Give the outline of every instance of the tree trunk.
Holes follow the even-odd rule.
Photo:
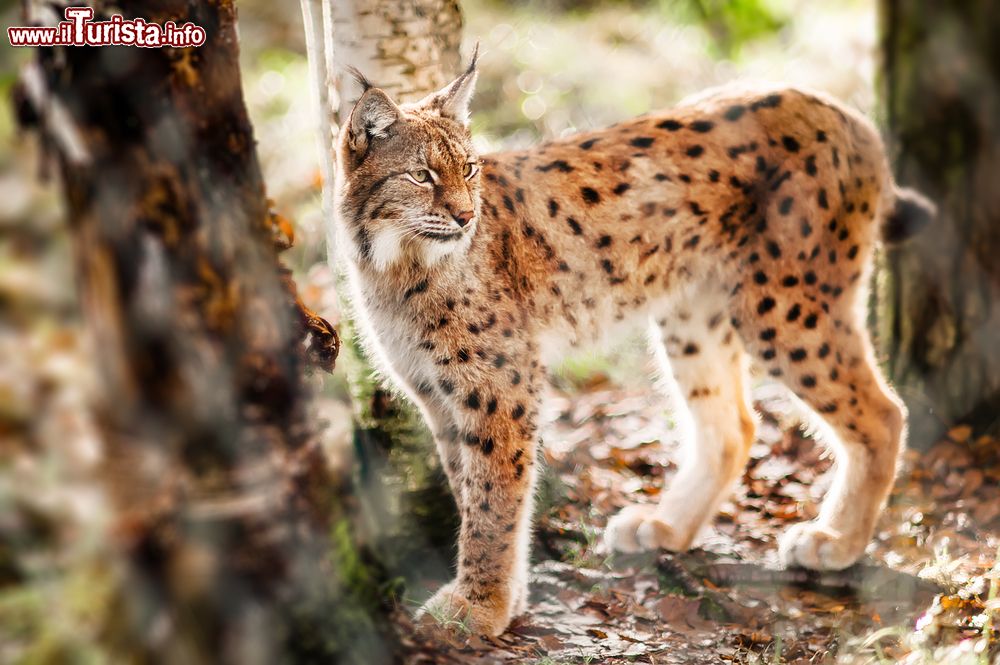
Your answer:
[[[891,376],[910,407],[910,440],[918,446],[933,442],[944,429],[959,423],[971,424],[977,431],[997,431],[1000,426],[1000,342],[1000,186],[1000,57],[1000,4],[989,0],[967,2],[882,0],[880,4],[885,65],[885,96],[890,139],[900,183],[920,189],[940,205],[938,220],[909,244],[886,252],[884,280],[879,291],[879,329]]]
[[[352,65],[399,101],[414,101],[444,86],[459,73],[462,17],[456,0],[301,0],[310,62],[319,110],[319,143],[324,182],[324,215],[332,220],[333,153],[337,126],[347,120],[360,90],[346,69]],[[350,321],[346,319],[341,331],[345,340],[344,362],[355,406],[355,444],[358,452],[368,518],[379,525],[374,540],[380,560],[392,572],[411,579],[438,573],[450,556],[459,517],[422,417],[411,404],[395,396],[375,380],[373,369],[365,358]],[[328,253],[332,265],[337,265],[332,226],[328,221]],[[428,546],[443,553],[437,560],[425,556]]]
[[[300,305],[276,249],[291,242],[291,226],[269,210],[241,88],[234,7],[230,2],[159,1],[125,5],[124,14],[157,23],[190,21],[206,29],[207,41],[199,48],[67,47],[39,49],[18,87],[19,119],[38,131],[59,171],[74,245],[82,307],[102,381],[94,406],[104,439],[104,478],[117,518],[111,535],[126,561],[102,638],[118,662],[212,663],[217,662],[390,662],[393,646],[345,517],[349,509],[340,480],[329,471],[307,411],[311,392],[303,376],[309,359],[331,369],[339,347],[334,329]],[[32,24],[50,17],[50,2],[30,5]],[[99,18],[120,5],[98,1],[95,12]]]

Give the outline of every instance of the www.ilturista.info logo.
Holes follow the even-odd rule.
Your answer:
[[[51,27],[7,27],[8,38],[12,46],[80,46],[123,45],[149,48],[168,47],[195,47],[204,44],[206,37],[206,29],[189,22],[178,26],[171,20],[162,25],[148,22],[141,18],[126,19],[119,15],[112,15],[108,21],[93,21],[94,9],[87,7],[68,7],[63,11],[66,19]]]

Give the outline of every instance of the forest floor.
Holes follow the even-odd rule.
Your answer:
[[[969,430],[957,427],[927,453],[907,451],[892,497],[864,561],[847,571],[820,574],[780,568],[776,556],[776,539],[788,525],[814,517],[829,480],[832,461],[815,439],[802,433],[785,398],[766,386],[757,400],[763,419],[749,465],[733,495],[690,553],[609,557],[600,539],[607,517],[631,502],[654,502],[675,471],[676,434],[659,396],[634,390],[602,389],[554,399],[558,415],[544,436],[549,470],[543,488],[534,544],[530,610],[496,640],[461,633],[415,628],[401,615],[402,631],[413,646],[412,663],[706,663],[885,663],[989,663],[998,656],[996,609],[1000,609],[996,561],[1000,532],[1000,445],[987,437],[971,440]],[[989,649],[983,634],[993,634]]]

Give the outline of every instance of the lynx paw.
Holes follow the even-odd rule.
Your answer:
[[[784,566],[798,566],[814,570],[841,570],[853,565],[864,552],[867,543],[844,536],[829,527],[816,522],[806,522],[791,526],[780,539],[779,548],[779,558]]]
[[[605,542],[609,550],[630,553],[648,550],[664,549],[674,551],[683,551],[689,548],[690,538],[678,532],[666,522],[656,516],[656,507],[651,505],[633,505],[623,509],[609,521],[605,531]]]
[[[488,600],[482,603],[471,602],[459,589],[456,582],[452,581],[437,591],[416,613],[416,619],[423,620],[428,617],[441,626],[455,631],[496,637],[505,631],[511,618],[506,602],[493,603]]]

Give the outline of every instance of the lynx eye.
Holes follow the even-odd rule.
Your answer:
[[[413,171],[409,172],[408,174],[411,179],[417,183],[421,184],[431,182],[432,178],[430,171],[426,169],[420,169]]]
[[[478,170],[478,165],[474,162],[467,162],[464,166],[463,171],[463,175],[467,180],[476,174]]]

